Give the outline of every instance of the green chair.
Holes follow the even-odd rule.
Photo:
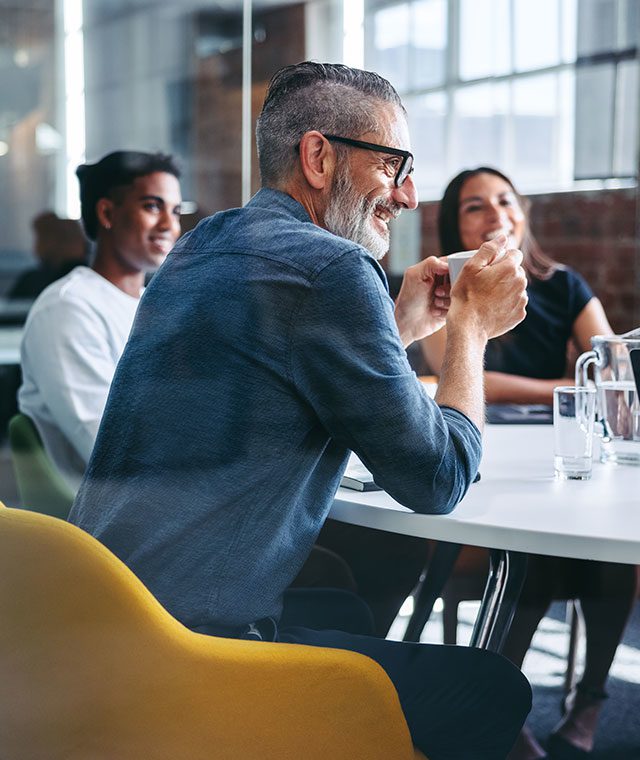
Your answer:
[[[30,510],[66,519],[76,494],[55,467],[46,452],[38,432],[32,420],[20,412],[9,421],[9,439],[13,463],[19,494],[23,505],[29,505]]]

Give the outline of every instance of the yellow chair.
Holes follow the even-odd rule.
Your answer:
[[[23,505],[28,505],[31,510],[66,519],[76,494],[55,467],[46,452],[35,425],[28,416],[19,413],[9,421],[9,440],[18,490]]]
[[[425,757],[413,748],[394,687],[382,669],[369,658],[351,652],[314,647],[233,640],[199,635],[185,628],[168,613],[124,564],[91,536],[62,520],[32,512],[0,506],[0,755],[11,760],[234,760],[414,760]]]

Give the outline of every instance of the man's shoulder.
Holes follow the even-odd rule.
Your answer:
[[[329,264],[350,251],[363,256],[369,256],[365,249],[353,242],[337,236],[312,222],[304,208],[294,199],[279,191],[264,188],[244,207],[222,211],[202,221],[181,246],[186,251],[207,251],[220,254],[233,253],[266,259],[297,270],[302,274],[312,278]]]
[[[35,301],[30,310],[27,322],[27,326],[36,320],[51,320],[74,314],[94,315],[108,318],[113,310],[121,311],[117,289],[103,277],[87,267],[79,266],[47,287]]]
[[[92,285],[93,281],[91,275],[95,274],[87,267],[81,266],[74,269],[66,275],[58,279],[46,287],[34,302],[31,311],[33,313],[46,308],[50,308],[54,305],[67,298],[75,296],[84,299],[90,299],[93,289]]]

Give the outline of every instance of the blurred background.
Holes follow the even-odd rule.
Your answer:
[[[415,177],[422,202],[419,214],[403,214],[386,264],[393,273],[437,249],[434,228],[435,205],[450,177],[463,167],[487,164],[502,168],[533,201],[533,226],[549,254],[581,270],[601,298],[615,330],[624,331],[640,323],[638,160],[640,93],[639,61],[640,3],[634,0],[310,0],[301,3],[278,0],[180,0],[0,0],[0,296],[8,294],[19,275],[36,264],[33,221],[42,212],[53,212],[63,220],[80,216],[75,166],[116,149],[164,150],[178,155],[184,172],[185,228],[202,216],[241,203],[258,187],[253,130],[267,82],[277,67],[307,58],[347,63],[379,71],[397,87],[408,109],[416,161]]]

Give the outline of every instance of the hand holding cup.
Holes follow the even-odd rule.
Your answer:
[[[501,235],[495,239],[484,243],[477,252],[462,252],[458,258],[453,254],[453,283],[451,291],[451,305],[447,318],[448,329],[464,324],[482,331],[487,339],[499,336],[512,329],[525,317],[528,298],[526,293],[527,279],[521,264],[523,257],[521,251],[515,249],[507,250],[507,236]],[[449,262],[450,279],[452,268]],[[456,271],[461,261],[463,265]]]

